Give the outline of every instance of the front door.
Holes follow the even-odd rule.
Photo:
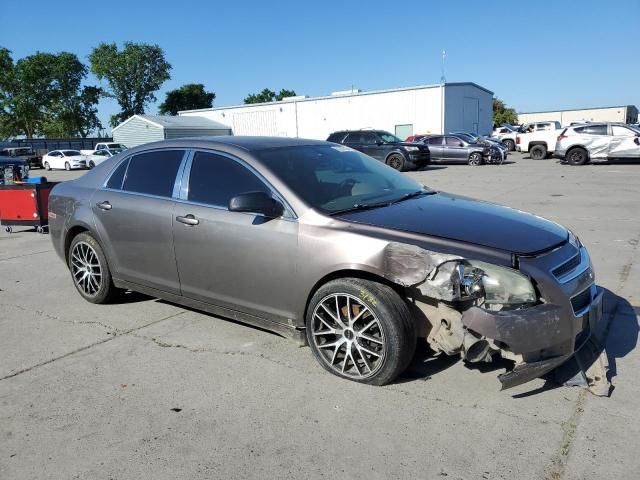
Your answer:
[[[192,219],[190,225],[174,221],[175,252],[183,296],[283,322],[294,317],[290,286],[296,272],[298,224],[296,220],[286,215],[280,218],[270,219],[261,215],[228,211],[229,199],[238,194],[255,191],[273,192],[259,176],[239,160],[220,153],[195,152],[184,181],[188,185],[176,206],[175,217]]]
[[[173,248],[173,213],[175,202],[172,197],[177,174],[184,156],[185,150],[160,150],[136,155],[122,162],[113,173],[104,188],[95,192],[91,201],[97,231],[115,277],[127,281],[172,293],[179,293],[179,284]]]
[[[619,125],[612,125],[611,138],[609,145],[608,158],[640,158],[640,140],[637,132],[625,126]]]
[[[446,160],[458,162],[464,161],[466,163],[468,155],[468,150],[462,140],[456,137],[450,136],[445,136],[444,156]]]

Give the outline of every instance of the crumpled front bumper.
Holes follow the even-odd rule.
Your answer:
[[[567,318],[560,306],[549,304],[544,304],[520,310],[492,312],[476,307],[467,310],[462,317],[462,323],[469,329],[485,337],[498,342],[514,354],[523,355],[525,361],[516,365],[513,370],[498,376],[503,389],[511,388],[542,376],[575,358],[580,371],[586,372],[596,360],[606,363],[606,359],[592,358],[596,354],[602,356],[604,338],[597,338],[606,332],[606,319],[603,315],[603,289],[594,285],[594,294],[587,311],[582,313],[579,317]],[[608,382],[605,372],[589,378],[584,374],[585,382],[590,386],[590,382],[607,382],[606,389],[608,393]],[[600,384],[595,390],[603,392],[606,388]],[[602,370],[607,369],[604,364]]]

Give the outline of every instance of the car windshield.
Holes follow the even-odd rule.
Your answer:
[[[257,153],[258,159],[277,177],[310,206],[326,214],[333,214],[347,210],[381,206],[430,191],[420,184],[372,158],[345,146],[315,145],[306,145],[265,150]]]
[[[389,143],[398,143],[402,142],[402,140],[394,135],[390,133],[386,132],[377,132],[384,142]]]
[[[75,150],[63,150],[62,152],[64,156],[74,156],[81,155],[81,153],[79,151]]]
[[[633,125],[626,125],[628,128],[639,134],[640,134],[640,127]]]
[[[454,135],[456,135],[469,143],[476,143],[478,139],[478,137],[476,137],[470,134],[466,133],[458,133]]]

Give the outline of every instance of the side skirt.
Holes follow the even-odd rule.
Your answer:
[[[252,315],[242,312],[178,295],[166,292],[134,283],[113,278],[115,286],[122,289],[126,289],[134,291],[158,298],[190,308],[250,325],[273,332],[281,336],[292,340],[303,347],[307,345],[306,337],[304,328],[299,328]]]

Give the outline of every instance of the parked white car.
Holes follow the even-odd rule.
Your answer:
[[[493,130],[491,137],[499,139],[504,147],[509,151],[514,151],[516,146],[515,140],[516,140],[517,129],[509,125],[504,125]]]
[[[87,164],[86,156],[77,150],[55,150],[48,153],[42,157],[42,165],[46,170],[59,169],[63,169],[68,170],[86,168]]]
[[[90,170],[91,169],[108,159],[115,155],[115,153],[113,153],[109,150],[105,149],[97,150],[92,151],[86,154],[87,166]]]
[[[535,160],[540,160],[545,158],[554,152],[557,138],[561,127],[560,122],[555,121],[553,122],[539,122],[523,125],[521,132],[516,135],[516,147],[518,152],[529,152],[531,158]]]

